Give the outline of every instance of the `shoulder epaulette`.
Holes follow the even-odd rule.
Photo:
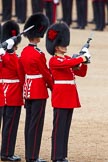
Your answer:
[[[36,47],[35,49],[41,54],[43,53],[40,49]]]

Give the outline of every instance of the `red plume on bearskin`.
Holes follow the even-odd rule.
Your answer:
[[[52,40],[53,42],[54,38],[55,40],[58,34],[58,32],[54,30],[53,31],[52,29],[48,31],[48,39]]]
[[[11,33],[12,31],[12,36],[16,36],[17,35],[16,30],[12,30]]]

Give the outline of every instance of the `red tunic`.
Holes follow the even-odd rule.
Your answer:
[[[23,105],[23,87],[24,77],[22,73],[22,70],[19,65],[19,60],[18,56],[14,53],[6,53],[2,58],[2,65],[3,63],[2,71],[3,85],[5,100],[5,105],[12,106],[19,106]]]
[[[55,56],[51,58],[49,62],[49,66],[54,80],[54,84],[52,94],[52,106],[56,108],[73,108],[80,107],[80,103],[77,90],[77,87],[75,83],[75,75],[77,75],[83,77],[86,75],[87,69],[87,65],[81,64],[81,66],[79,70],[72,70],[72,67],[82,62],[83,61],[82,58],[72,58],[68,56],[64,56],[66,57],[64,58],[56,56]],[[72,83],[72,84],[70,83],[71,81]]]
[[[4,106],[5,105],[4,98],[3,84],[2,81],[2,60],[0,55],[0,107]]]
[[[39,49],[35,47],[37,46],[29,45],[28,46],[24,48],[21,54],[21,60],[20,60],[22,64],[25,74],[25,78],[24,91],[24,98],[29,99],[43,99],[48,98],[48,96],[47,85],[51,90],[52,88],[52,84],[53,84],[51,76],[48,67],[47,69],[45,54],[39,50]]]

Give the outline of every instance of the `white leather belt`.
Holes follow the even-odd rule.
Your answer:
[[[3,81],[2,79],[3,83],[16,83],[21,81],[18,79],[12,79],[14,80],[10,79],[3,79]]]
[[[34,79],[41,78],[44,77],[40,74],[36,75],[27,75],[26,73],[26,79]]]
[[[57,84],[75,84],[75,80],[55,80],[54,83]]]
[[[0,83],[3,83],[3,81],[4,80],[0,79]]]

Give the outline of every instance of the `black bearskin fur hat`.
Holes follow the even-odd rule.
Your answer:
[[[40,13],[36,13],[36,14],[31,15],[26,22],[24,26],[24,30],[28,28],[29,27],[34,25],[35,26],[23,35],[29,39],[33,39],[39,37],[43,37],[49,25],[49,21],[47,17],[48,16],[43,15],[45,14]]]
[[[6,22],[2,25],[1,38],[1,42],[3,42],[10,38],[14,36],[16,36],[20,33],[20,29],[18,24],[13,20],[10,20]],[[16,45],[20,43],[21,41],[21,37],[20,35],[17,39],[16,43],[14,44]]]
[[[50,26],[48,29],[46,36],[46,48],[49,54],[50,53],[52,55],[54,55],[56,45],[57,46],[63,46],[65,47],[69,45],[70,41],[70,32],[69,28],[66,23],[62,22],[58,23],[56,23]]]

